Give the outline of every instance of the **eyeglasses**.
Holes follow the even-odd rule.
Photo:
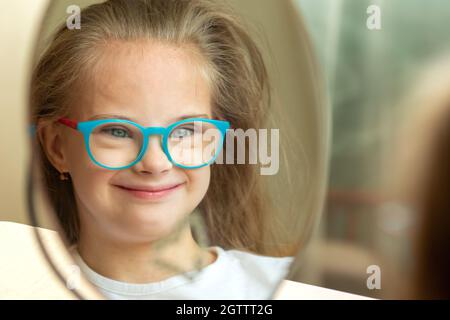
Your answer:
[[[150,135],[161,135],[163,152],[174,165],[186,169],[194,169],[209,165],[216,159],[222,148],[226,130],[231,126],[228,121],[212,119],[196,118],[185,119],[174,123],[166,127],[144,127],[132,121],[121,119],[105,119],[81,122],[61,117],[58,122],[66,126],[79,131],[83,134],[86,148],[89,156],[93,162],[101,167],[112,170],[117,170],[129,168],[139,162],[146,152]]]

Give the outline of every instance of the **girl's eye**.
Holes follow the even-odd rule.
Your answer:
[[[128,130],[123,128],[117,127],[108,127],[110,128],[106,128],[102,129],[102,132],[112,136],[114,137],[123,138],[131,137]]]
[[[192,128],[183,127],[181,128],[177,128],[173,131],[172,132],[170,136],[173,138],[183,138],[191,136],[196,131]]]

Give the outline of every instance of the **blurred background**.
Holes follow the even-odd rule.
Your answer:
[[[317,263],[322,268],[315,268],[308,274],[296,274],[298,278],[314,284],[375,297],[405,297],[409,295],[414,264],[414,232],[418,216],[413,207],[418,195],[411,192],[420,185],[420,180],[415,178],[418,174],[420,161],[426,150],[419,145],[428,131],[433,131],[433,119],[429,117],[425,120],[427,113],[435,113],[437,96],[447,99],[450,90],[448,60],[450,56],[450,2],[438,0],[424,2],[419,0],[313,0],[295,0],[296,7],[302,12],[325,74],[332,112],[332,139],[330,159],[329,185],[323,218],[317,238],[323,242],[315,251],[322,252]],[[370,275],[365,270],[370,265],[379,265],[381,270],[381,289],[367,289],[366,280]],[[377,5],[380,10],[380,30],[369,30],[366,23],[371,14],[366,12],[370,5]],[[418,114],[425,121],[408,135],[405,130]]]

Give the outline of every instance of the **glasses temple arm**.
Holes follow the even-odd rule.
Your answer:
[[[69,127],[74,129],[77,130],[78,125],[77,121],[72,120],[67,118],[62,118],[58,119],[58,122]]]

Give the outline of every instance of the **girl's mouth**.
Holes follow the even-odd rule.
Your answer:
[[[184,183],[175,184],[157,187],[136,186],[132,186],[114,185],[121,190],[132,196],[140,199],[149,200],[158,200],[163,198],[167,196],[177,190],[181,188]]]

